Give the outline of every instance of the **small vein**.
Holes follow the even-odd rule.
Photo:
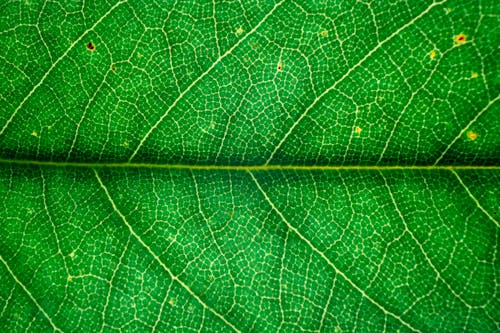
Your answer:
[[[103,77],[100,84],[95,90],[92,96],[88,100],[78,123],[77,122],[75,133],[70,147],[67,154],[66,160],[70,160],[72,154],[78,138],[80,129],[83,122],[86,118],[87,113],[92,105],[96,99],[97,95],[101,92],[103,85],[107,82],[110,71],[108,70]],[[107,52],[110,57],[110,63],[113,64],[113,58],[110,51],[107,46],[105,42],[102,42],[102,44],[107,51]]]
[[[323,311],[318,330],[316,331],[318,332],[322,332],[326,316],[330,307],[332,300],[337,278],[338,277],[334,276],[333,279],[328,298]]]
[[[126,2],[126,0],[123,0],[118,2],[114,5],[101,17],[88,29],[83,32],[70,46],[50,67],[45,73],[37,84],[30,91],[16,108],[10,117],[4,125],[0,131],[0,136],[2,136],[5,131],[13,120],[19,111],[29,99],[37,90],[44,82],[49,75],[61,60],[63,60],[68,54],[82,39],[108,16],[118,7],[122,4]]]
[[[208,230],[215,245],[220,255],[223,260],[228,272],[228,274],[233,284],[236,285],[236,282],[229,266],[229,263],[223,251],[215,233],[210,224],[209,220],[203,211],[202,206],[198,183],[195,175],[191,170],[191,175],[193,180],[196,199],[198,204],[198,210],[200,215],[204,220]],[[227,313],[231,312],[236,303],[236,291],[237,290],[233,289],[233,304]]]
[[[63,332],[60,328],[56,326],[48,314],[38,302],[35,298],[27,288],[17,277],[11,269],[7,262],[5,261],[1,255],[0,256],[0,260],[6,268],[9,273],[14,280],[24,291],[33,302],[41,313],[42,313],[56,332]]]
[[[382,160],[392,140],[397,128],[401,124],[401,120],[408,110],[412,104],[415,98],[421,91],[426,89],[427,84],[430,82],[434,75],[437,71],[439,62],[437,60],[436,63],[428,75],[425,81],[419,88],[412,92],[410,98],[402,109],[393,125],[393,126],[385,142],[384,147],[376,163],[374,164],[379,164]],[[390,55],[386,55],[394,65],[395,64]],[[403,74],[400,68],[396,66],[401,74]],[[405,83],[409,86],[407,82]],[[445,52],[442,56],[444,56]]]
[[[291,231],[292,231],[310,247],[315,253],[319,254],[336,273],[337,274],[343,277],[345,281],[346,281],[366,299],[373,304],[378,308],[385,314],[390,316],[394,318],[400,322],[406,327],[411,330],[415,332],[422,332],[415,328],[398,315],[393,313],[388,310],[381,304],[371,297],[352,280],[343,272],[337,268],[335,264],[294,226],[293,226],[277,208],[262,187],[254,175],[251,171],[246,171],[250,176],[260,192],[273,210],[274,210]]]
[[[379,172],[384,182],[385,189],[386,188],[393,205],[399,217],[403,224],[405,231],[408,233],[422,253],[426,261],[432,269],[436,275],[439,280],[447,287],[454,296],[464,304],[467,308],[471,309],[472,307],[466,300],[462,298],[442,276],[440,271],[436,267],[429,257],[422,244],[410,229],[402,213],[399,208],[392,191],[388,183],[386,178],[380,170]]]
[[[398,35],[404,30],[413,24],[428,13],[432,8],[445,2],[446,0],[443,1],[435,2],[418,15],[402,26],[389,36],[381,42],[379,43],[371,50],[360,60],[356,64],[349,68],[349,70],[331,86],[313,100],[313,101],[293,124],[274,149],[265,163],[265,165],[269,164],[283,144],[297,126],[306,116],[309,112],[322,98],[337,87],[337,85],[350,75],[353,71],[359,67],[378,50],[385,44]]]
[[[125,225],[128,229],[130,233],[146,250],[163,269],[170,275],[171,279],[178,283],[197,301],[206,309],[213,313],[217,317],[220,319],[233,330],[236,332],[242,332],[238,329],[221,314],[211,307],[200,298],[197,294],[192,291],[190,287],[171,271],[159,257],[141,238],[135,231],[120,210],[119,210],[111,196],[107,188],[101,179],[96,169],[93,169],[96,178],[100,186],[104,192],[107,198],[113,209],[119,216]]]
[[[437,165],[446,154],[448,151],[470,127],[493,105],[498,101],[500,100],[500,95],[496,95],[498,96],[492,100],[474,117],[460,132],[452,141],[446,148],[443,152],[437,159],[434,163],[434,165]]]
[[[289,231],[291,230],[287,230],[287,231],[284,238],[283,246],[283,250],[280,262],[281,264],[278,285],[279,283],[279,305],[281,320],[279,327],[277,331],[281,331],[283,325],[286,323],[285,318],[285,311],[283,307],[284,300],[283,293],[284,295],[283,284],[283,275],[285,268],[285,262],[287,247],[289,236]]]
[[[218,64],[225,58],[229,55],[242,43],[260,27],[276,10],[286,0],[282,0],[274,5],[274,6],[263,18],[259,23],[243,37],[227,51],[221,56],[217,58],[215,62],[209,67],[184,90],[174,101],[167,109],[163,114],[142,138],[132,154],[127,162],[131,162],[135,157],[145,142],[151,134],[167,116],[170,112],[188,92],[190,92],[193,87],[213,70],[217,64]]]
[[[106,326],[106,315],[110,301],[111,297],[111,294],[113,290],[113,284],[115,280],[117,273],[120,269],[123,263],[123,258],[124,258],[129,246],[131,238],[129,236],[122,252],[118,260],[118,262],[112,273],[112,275],[108,283],[108,291],[106,296],[106,300],[102,312],[102,324],[101,328],[99,332],[103,332]]]
[[[474,201],[477,206],[492,222],[496,224],[497,227],[500,227],[500,223],[493,218],[488,212],[479,202],[475,196],[473,195],[469,189],[464,183],[461,178],[455,170],[451,169],[450,170],[455,176],[460,184],[461,184],[468,194],[470,198]]]
[[[216,44],[217,50],[217,56],[220,57],[221,53],[220,47],[220,43],[218,37],[218,27],[216,15],[216,0],[212,1],[213,9],[212,7],[212,12],[214,24],[214,36]]]

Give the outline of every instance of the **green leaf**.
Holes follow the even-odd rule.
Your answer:
[[[500,332],[500,218],[500,47],[500,4],[496,1],[260,1],[123,1],[48,2],[31,0],[0,3],[0,102],[0,330],[7,332],[36,331],[80,331],[347,332]]]

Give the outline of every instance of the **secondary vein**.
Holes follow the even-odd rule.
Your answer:
[[[337,274],[341,276],[346,281],[366,299],[380,309],[383,313],[396,319],[409,329],[415,332],[422,332],[415,328],[398,315],[393,313],[388,310],[381,304],[371,297],[342,271],[320,250],[295,227],[287,220],[283,214],[274,204],[251,171],[247,171],[254,182],[256,186],[270,206],[278,215],[291,231],[292,231],[300,238],[316,253],[320,255]]]
[[[48,314],[24,284],[19,280],[10,267],[3,257],[0,254],[0,263],[1,261],[13,279],[24,291],[36,306],[38,309],[48,321],[53,328],[56,332],[64,332],[57,326],[56,326]]]
[[[119,216],[125,225],[129,230],[130,234],[139,242],[161,267],[169,274],[171,279],[177,282],[197,301],[206,309],[213,313],[217,317],[220,319],[234,331],[237,332],[242,332],[237,328],[230,322],[221,314],[206,303],[195,293],[191,289],[188,285],[184,282],[168,268],[154,251],[149,247],[135,231],[132,226],[127,220],[123,213],[119,210],[111,196],[107,188],[100,178],[99,174],[96,169],[93,169],[96,178],[100,186],[104,192],[107,198],[113,209]]]

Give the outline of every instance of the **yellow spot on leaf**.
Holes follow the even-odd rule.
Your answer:
[[[433,50],[429,52],[429,56],[432,60],[433,59],[436,57],[436,52],[437,51]]]
[[[72,252],[68,255],[72,258],[76,255],[74,254],[76,253]]]
[[[461,45],[465,43],[467,39],[467,35],[466,35],[462,33],[461,33],[458,35],[454,36],[454,40],[457,45]]]
[[[142,58],[143,56],[141,53],[137,52],[137,56],[138,58]]]
[[[468,139],[472,140],[472,141],[476,139],[478,136],[478,134],[472,131],[468,131],[467,134]]]
[[[321,33],[321,36],[324,37],[328,36],[328,31],[327,30],[323,30]]]
[[[31,135],[35,137],[39,136],[37,135],[39,134],[35,131],[33,131]]]
[[[67,280],[70,281],[72,281],[73,277],[70,275],[69,275]]]
[[[129,143],[126,141],[124,141],[122,145],[122,146],[127,147],[129,146]]]
[[[448,14],[452,11],[452,8],[448,8],[450,7],[446,8],[445,9],[445,13]]]
[[[215,127],[215,122],[213,121],[211,121],[210,125],[210,129],[214,129]]]
[[[175,301],[172,297],[169,301],[169,303],[171,306],[175,306]]]
[[[473,72],[471,76],[473,78],[478,78],[478,73],[477,72]]]
[[[237,29],[236,32],[237,35],[241,35],[243,33],[243,29],[241,27]]]
[[[359,134],[362,132],[362,129],[358,126],[355,127],[355,131],[358,135]]]

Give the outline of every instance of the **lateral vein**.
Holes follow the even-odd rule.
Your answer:
[[[474,201],[477,206],[492,222],[496,224],[497,227],[500,227],[500,223],[491,216],[486,209],[484,209],[477,199],[471,192],[469,189],[462,180],[461,178],[455,170],[451,169],[450,171],[454,174],[458,181],[463,187],[468,194],[470,198]]]
[[[0,260],[6,268],[9,273],[14,280],[24,291],[36,306],[38,309],[44,316],[56,332],[64,332],[57,326],[56,326],[48,314],[31,293],[23,283],[19,280],[1,254],[0,256]]]
[[[129,230],[130,234],[139,242],[161,267],[170,275],[171,279],[177,282],[197,301],[206,309],[213,313],[217,317],[220,319],[232,329],[236,332],[242,332],[238,329],[221,314],[207,304],[195,293],[191,289],[188,285],[184,282],[167,267],[159,257],[141,238],[135,231],[129,222],[116,205],[104,183],[102,181],[96,169],[93,169],[96,178],[100,186],[104,192],[107,198],[113,209],[119,216],[125,225]]]
[[[336,273],[341,276],[355,289],[360,293],[362,297],[366,299],[377,307],[385,314],[394,318],[400,322],[406,327],[415,332],[422,332],[415,328],[398,315],[393,313],[388,310],[381,304],[371,297],[352,280],[342,271],[321,251],[295,227],[289,222],[281,212],[274,204],[251,171],[248,171],[248,173],[261,193],[272,209],[274,211],[275,211],[291,231],[292,231],[310,247],[315,253],[319,254]]]
[[[114,5],[101,17],[88,29],[81,34],[69,47],[49,68],[45,73],[37,84],[30,91],[16,108],[10,117],[4,125],[0,131],[0,136],[2,136],[5,131],[17,114],[27,101],[36,91],[44,82],[49,75],[61,60],[63,60],[74,47],[91,31],[107,17],[112,12],[118,7],[122,4],[126,2],[126,0],[123,0],[118,2]]]
[[[170,112],[185,95],[186,93],[190,92],[193,87],[201,80],[212,71],[213,68],[229,55],[244,41],[258,29],[275,11],[286,0],[282,0],[274,5],[270,12],[267,13],[260,22],[257,23],[255,27],[251,30],[221,56],[217,58],[215,62],[209,67],[197,78],[183,91],[179,95],[156,122],[148,131],[142,138],[132,154],[131,155],[128,161],[131,162],[139,151],[145,142],[151,134],[167,116]]]

